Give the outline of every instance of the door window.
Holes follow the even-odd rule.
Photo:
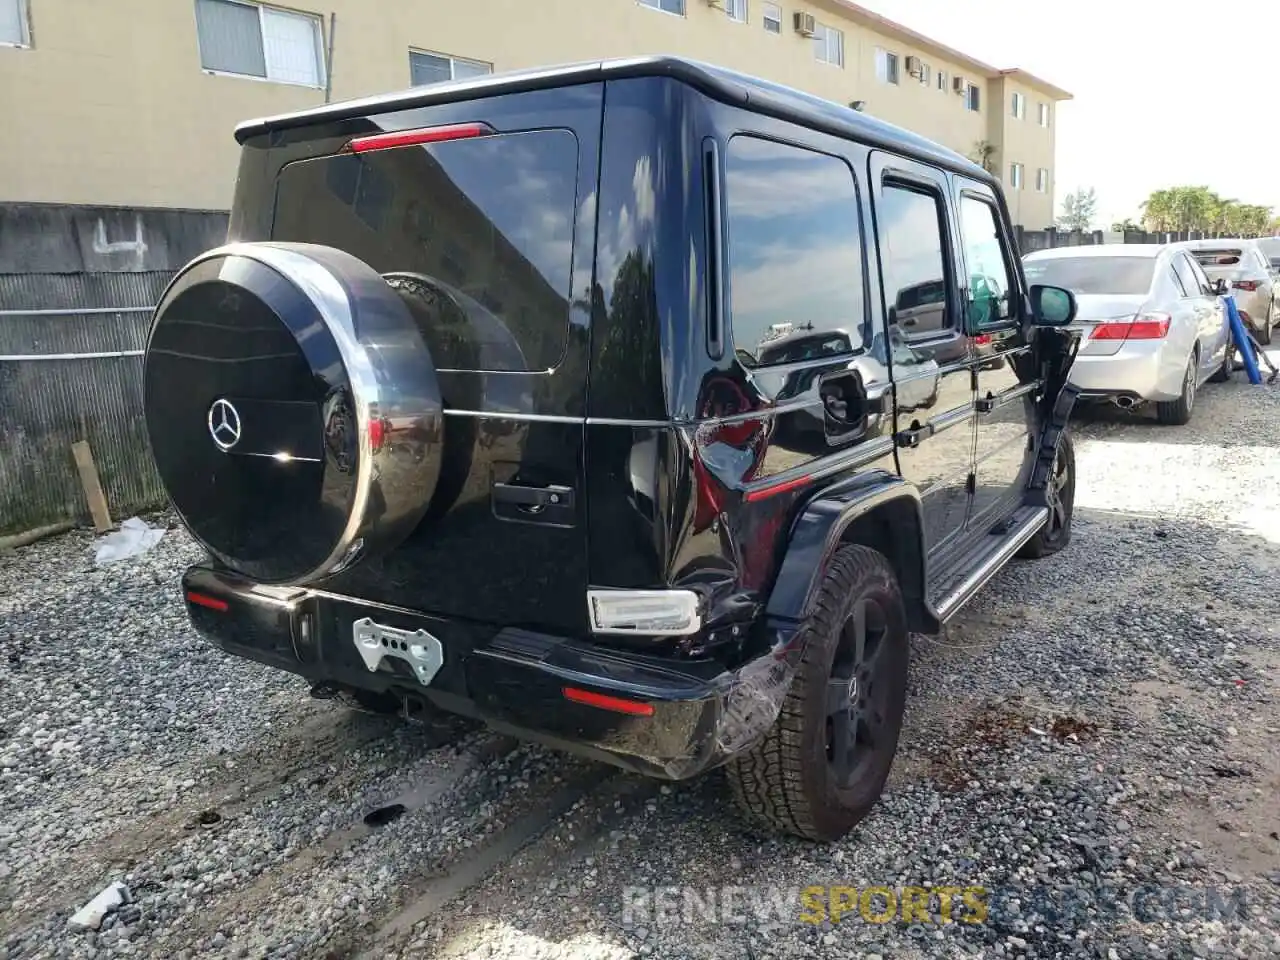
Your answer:
[[[1212,285],[1207,275],[1195,259],[1184,254],[1182,258],[1187,264],[1191,270],[1195,285],[1193,289],[1198,289],[1201,295],[1208,296],[1214,296]]]
[[[1173,267],[1179,281],[1185,292],[1184,296],[1193,297],[1201,295],[1202,286],[1196,274],[1193,263],[1184,255],[1179,254],[1173,258]]]
[[[968,331],[975,332],[1002,326],[1012,320],[1010,271],[995,206],[971,196],[964,196],[959,204],[964,258],[968,273]]]
[[[737,357],[746,366],[796,362],[849,353],[864,344],[865,308],[862,243],[858,194],[853,172],[845,161],[833,156],[749,136],[732,137],[726,155],[725,213],[728,237],[728,271],[731,331]]]
[[[877,204],[877,220],[887,313],[890,326],[897,324],[901,334],[908,339],[936,336],[955,327],[947,302],[947,276],[943,235],[944,216],[941,195],[923,188],[887,181]]]

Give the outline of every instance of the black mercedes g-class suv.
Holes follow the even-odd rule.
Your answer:
[[[813,96],[697,62],[656,56],[452,82],[246,123],[227,244],[199,256],[176,275],[156,311],[145,357],[145,415],[153,454],[176,511],[209,558],[184,574],[184,597],[194,626],[227,652],[292,672],[364,706],[452,712],[654,777],[681,780],[720,765],[747,816],[808,838],[835,838],[849,831],[879,797],[896,749],[907,683],[908,632],[933,633],[1015,554],[1046,555],[1069,540],[1075,465],[1065,429],[1074,395],[1066,383],[1075,348],[1069,292],[1025,284],[999,184],[979,166],[919,136]]]

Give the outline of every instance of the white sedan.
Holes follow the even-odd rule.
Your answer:
[[[1210,281],[1193,257],[1177,247],[1151,244],[1108,244],[1039,250],[1022,257],[1028,284],[1044,283],[1069,289],[1075,294],[1079,308],[1074,326],[1081,334],[1081,345],[1070,376],[1084,400],[1107,400],[1125,408],[1153,402],[1161,424],[1184,424],[1190,420],[1198,388],[1206,381],[1230,378],[1235,353],[1219,284]]]

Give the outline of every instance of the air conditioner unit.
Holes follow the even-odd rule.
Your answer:
[[[906,70],[910,76],[917,77],[922,73],[922,64],[920,58],[913,56],[907,56],[905,62]]]
[[[814,15],[802,12],[796,12],[794,15],[794,22],[795,30],[802,35],[808,37],[813,37],[816,33],[817,24]]]
[[[724,10],[724,0],[706,0],[707,5],[714,8]]]
[[[952,82],[953,91],[959,94],[963,94],[966,92],[967,84],[966,79],[962,76],[954,76]]]

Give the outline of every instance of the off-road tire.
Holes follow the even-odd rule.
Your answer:
[[[753,749],[729,762],[724,771],[736,805],[748,824],[770,832],[780,831],[811,840],[830,841],[844,836],[871,810],[883,791],[896,751],[905,703],[909,660],[909,638],[902,593],[893,569],[883,554],[861,545],[848,545],[836,551],[818,594],[814,613],[803,628],[802,658],[775,724]],[[877,682],[885,682],[884,739],[868,752],[865,773],[843,790],[834,780],[827,758],[826,692],[844,626],[859,600],[872,600],[884,613],[883,655],[889,659],[876,671]]]
[[[1195,402],[1198,356],[1194,351],[1188,361],[1188,367],[1184,374],[1182,393],[1177,400],[1169,401],[1157,401],[1156,407],[1157,421],[1164,425],[1184,425],[1190,422]]]
[[[1048,492],[1051,512],[1049,520],[1036,534],[1021,547],[1016,556],[1025,559],[1039,559],[1059,552],[1070,543],[1074,504],[1076,469],[1073,442],[1069,433],[1065,432],[1060,435],[1049,483],[1053,487]],[[1055,509],[1059,504],[1063,508],[1055,524]]]

